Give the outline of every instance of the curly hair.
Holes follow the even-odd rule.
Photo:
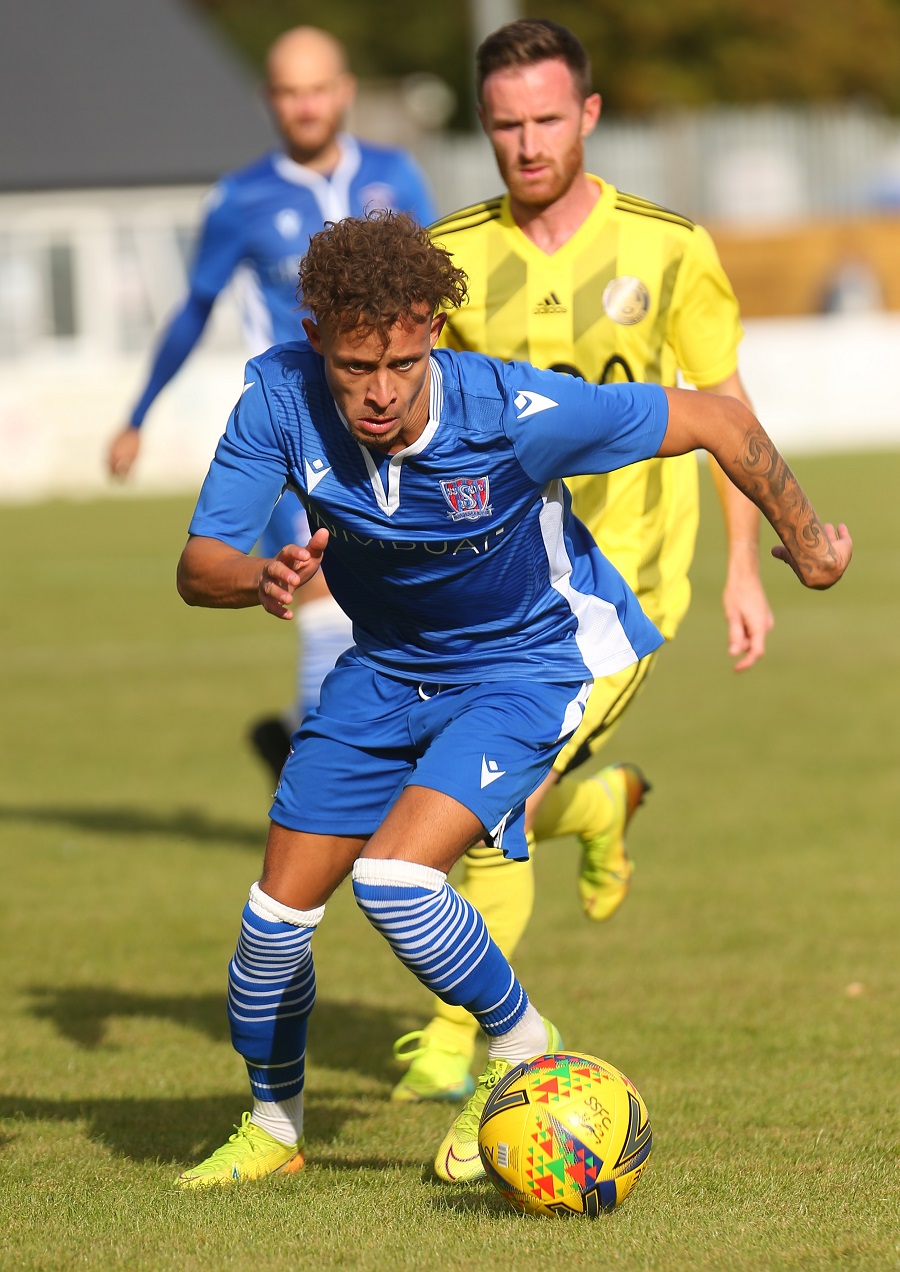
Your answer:
[[[496,71],[532,65],[547,60],[562,59],[569,68],[576,88],[583,101],[592,93],[590,60],[585,49],[574,33],[564,26],[551,20],[521,18],[496,30],[483,41],[476,53],[476,92],[478,101],[482,102],[482,91],[485,80]]]
[[[334,331],[342,333],[359,328],[366,333],[377,332],[386,342],[390,329],[399,321],[420,324],[430,320],[438,308],[458,308],[467,297],[467,281],[464,272],[453,265],[449,252],[433,243],[427,231],[405,214],[379,209],[358,218],[327,222],[324,229],[312,236],[307,253],[300,262],[298,297],[318,322],[324,320]]]

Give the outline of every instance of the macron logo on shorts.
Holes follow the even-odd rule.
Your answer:
[[[500,778],[505,775],[506,770],[500,770],[498,763],[494,760],[489,760],[483,754],[481,769],[481,790]]]
[[[518,411],[517,420],[525,419],[535,414],[558,406],[557,402],[537,392],[521,390],[514,399],[514,404]]]

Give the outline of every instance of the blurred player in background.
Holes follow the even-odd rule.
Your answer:
[[[526,858],[525,803],[582,717],[593,676],[630,666],[663,639],[571,510],[559,473],[604,471],[649,457],[709,448],[767,513],[783,543],[775,551],[808,587],[828,588],[841,577],[853,549],[846,527],[823,525],[754,415],[735,400],[646,384],[593,385],[580,378],[434,347],[446,316],[465,296],[465,277],[446,252],[406,216],[385,212],[341,221],[315,235],[301,267],[308,341],[279,345],[247,365],[246,381],[204,483],[178,570],[178,589],[188,604],[231,609],[258,605],[280,620],[292,618],[295,596],[322,564],[336,598],[353,618],[355,643],[324,680],[320,704],[304,718],[274,797],[262,876],[251,888],[229,972],[228,1011],[233,1046],[246,1062],[254,1105],[225,1144],[178,1179],[184,1189],[226,1186],[303,1168],[305,1054],[317,984],[311,943],[332,893],[351,872],[355,902],[402,963],[431,991],[473,1012],[489,1037],[488,1063],[468,1104],[454,1120],[437,1154],[436,1172],[449,1181],[483,1173],[474,1134],[487,1097],[517,1062],[562,1046],[559,1032],[536,1009],[475,908],[449,885],[446,874],[468,847],[487,836],[509,857]],[[306,546],[287,542],[273,559],[248,556],[286,483],[300,495],[315,532]]]
[[[568,372],[595,383],[632,380],[674,385],[679,371],[695,387],[749,404],[738,370],[737,348],[742,335],[737,303],[708,233],[687,219],[584,172],[583,140],[595,128],[601,107],[584,47],[569,30],[551,21],[522,19],[493,32],[477,51],[479,113],[508,193],[445,217],[431,229],[469,279],[469,304],[448,314],[440,343]],[[649,461],[603,476],[577,476],[569,482],[575,511],[639,597],[642,607],[670,641],[690,604],[689,572],[698,522],[698,462],[687,455]],[[625,828],[648,785],[633,765],[612,764],[587,777],[579,769],[606,741],[649,675],[656,652],[619,673],[596,681],[583,723],[558,756],[550,775],[530,806],[537,841],[575,833],[583,845],[579,887],[584,912],[594,921],[608,918],[624,900],[633,867],[625,851]],[[723,598],[730,654],[740,672],[761,658],[773,619],[758,573],[758,511],[711,462],[727,525],[728,565]],[[462,1098],[471,1088],[469,1070],[477,1033],[473,1018],[438,1001],[432,1022],[397,1041],[395,1055],[410,1066],[392,1094],[398,1100]],[[467,853],[461,892],[478,908],[507,957],[513,953],[532,913],[534,889],[532,862],[507,862],[491,848],[478,847]]]
[[[190,275],[188,295],[163,332],[145,386],[125,428],[114,437],[107,456],[111,475],[124,479],[139,455],[144,417],[161,390],[173,378],[200,339],[217,298],[234,276],[236,281],[246,341],[252,355],[277,343],[304,338],[297,292],[298,264],[313,234],[332,221],[373,208],[403,210],[425,225],[436,213],[422,173],[406,151],[372,144],[341,131],[356,90],[342,46],[329,34],[313,27],[301,27],[283,33],[267,52],[266,97],[285,146],[222,178],[209,198]],[[291,733],[308,708],[317,703],[321,681],[351,641],[349,621],[332,599],[320,574],[304,591],[297,621],[301,645],[296,702],[285,718],[261,720],[250,735],[258,752],[277,776],[288,750]],[[309,534],[300,502],[288,491],[279,503],[260,547],[268,555],[289,541],[307,542]]]

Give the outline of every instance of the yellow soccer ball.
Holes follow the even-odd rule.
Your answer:
[[[499,1192],[516,1208],[534,1214],[579,1214],[594,1217],[620,1204],[637,1184],[651,1154],[652,1134],[646,1106],[631,1081],[609,1063],[588,1055],[564,1051],[543,1055],[513,1068],[495,1087],[485,1105],[479,1127],[479,1150],[487,1175]]]

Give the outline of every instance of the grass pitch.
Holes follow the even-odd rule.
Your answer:
[[[293,678],[293,632],[259,613],[189,611],[174,593],[173,572],[189,515],[189,500],[99,502],[0,508],[3,757],[0,787],[3,938],[0,1062],[0,1267],[38,1269],[472,1268],[546,1266],[633,1269],[875,1269],[900,1267],[897,1098],[900,1085],[897,771],[900,758],[900,568],[895,529],[900,453],[801,460],[796,469],[822,514],[848,520],[857,546],[851,572],[832,593],[805,593],[785,568],[767,559],[763,570],[778,619],[765,663],[739,678],[730,672],[718,599],[724,551],[708,482],[692,612],[608,753],[642,763],[655,785],[630,837],[638,868],[628,904],[607,926],[582,921],[575,896],[576,845],[564,840],[539,852],[539,908],[516,964],[539,1009],[552,1015],[570,1046],[605,1057],[628,1073],[646,1098],[654,1128],[654,1157],[636,1192],[621,1209],[597,1221],[552,1222],[516,1216],[487,1185],[440,1186],[428,1168],[448,1109],[390,1105],[392,1039],[424,1021],[428,999],[356,911],[346,886],[335,897],[316,939],[319,998],[311,1030],[307,1125],[310,1165],[299,1178],[211,1194],[179,1194],[172,1177],[222,1142],[248,1103],[242,1066],[227,1042],[223,980],[247,886],[258,874],[270,785],[243,740],[248,722],[281,706]]]

